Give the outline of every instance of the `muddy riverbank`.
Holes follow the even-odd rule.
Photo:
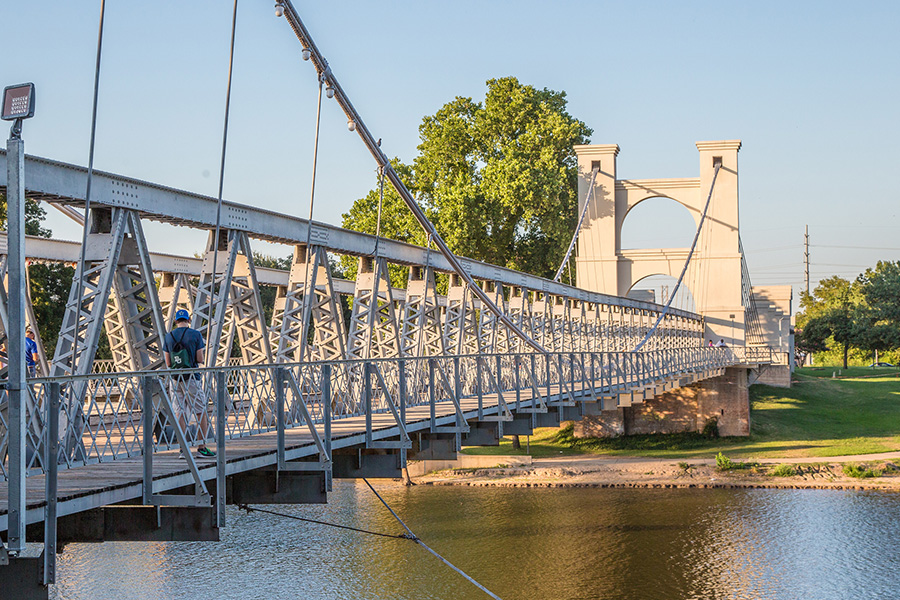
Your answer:
[[[500,456],[497,466],[436,471],[413,479],[414,483],[424,485],[441,485],[523,487],[686,488],[874,489],[900,491],[900,453],[887,453],[875,455],[792,459],[732,459],[738,466],[729,470],[721,470],[714,459],[686,459],[682,460],[621,457],[576,456],[533,460],[532,465],[504,465]],[[869,476],[853,477],[845,471],[847,464],[855,473]]]

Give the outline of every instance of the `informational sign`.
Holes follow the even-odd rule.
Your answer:
[[[34,86],[33,82],[6,87],[3,92],[2,107],[2,119],[7,121],[21,119],[31,118],[34,114],[35,96]]]

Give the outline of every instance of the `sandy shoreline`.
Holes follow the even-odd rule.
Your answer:
[[[714,459],[663,459],[632,457],[576,456],[533,460],[533,465],[512,467],[500,464],[496,467],[439,471],[414,478],[413,482],[420,485],[459,485],[466,486],[551,488],[560,487],[631,488],[753,488],[875,490],[900,491],[900,452],[873,455],[792,459],[752,459],[758,466],[748,469],[717,471]],[[848,463],[855,465],[861,464],[883,471],[883,476],[869,478],[855,478],[843,474],[843,466]],[[771,473],[780,464],[791,464],[797,471],[796,475],[776,476]]]

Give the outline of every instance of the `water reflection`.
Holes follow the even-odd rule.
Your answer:
[[[895,542],[900,536],[900,496],[882,493],[811,490],[647,490],[404,487],[384,483],[377,489],[417,533],[439,552],[503,598],[590,599],[713,598],[717,599],[890,598],[900,596],[895,574],[900,558]],[[249,515],[231,509],[221,543],[196,543],[69,545],[60,557],[60,582],[51,596],[61,600],[144,598],[189,600],[226,599],[480,599],[486,596],[411,542],[370,536],[254,513]],[[401,528],[364,485],[341,481],[326,506],[279,506],[278,511],[379,531],[402,533]]]

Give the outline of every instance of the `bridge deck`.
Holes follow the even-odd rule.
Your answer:
[[[58,515],[63,516],[115,503],[141,498],[143,458],[138,456],[60,470],[58,476]],[[277,433],[273,431],[225,440],[226,476],[277,464]],[[193,484],[193,480],[186,462],[177,450],[153,453],[154,494]],[[366,420],[364,415],[334,420],[332,424],[332,448],[337,449],[365,445]],[[285,459],[294,460],[317,454],[317,449],[306,425],[285,430]],[[44,518],[45,496],[45,476],[36,475],[26,479],[27,499],[27,523],[41,522]],[[390,412],[372,414],[372,439],[386,439],[399,436],[399,429]],[[430,407],[426,405],[406,408],[406,427],[409,434],[430,428]],[[443,426],[455,424],[456,414],[452,401],[435,402],[436,425]],[[214,480],[216,476],[216,458],[196,458],[199,471],[204,480]],[[0,482],[0,531],[7,530],[8,482]],[[459,401],[465,420],[477,419],[478,415],[478,397],[464,397]],[[485,394],[482,401],[482,415],[498,415],[499,405],[496,394]],[[580,384],[575,383],[571,390],[575,398],[603,391],[598,387],[585,391]],[[532,403],[532,390],[524,389],[519,392],[520,407],[530,407]],[[554,385],[549,388],[549,396],[541,395],[545,402],[552,402],[560,398],[559,386]],[[516,409],[515,392],[504,392],[505,401],[511,410]],[[320,425],[316,428],[322,434],[324,428]]]

